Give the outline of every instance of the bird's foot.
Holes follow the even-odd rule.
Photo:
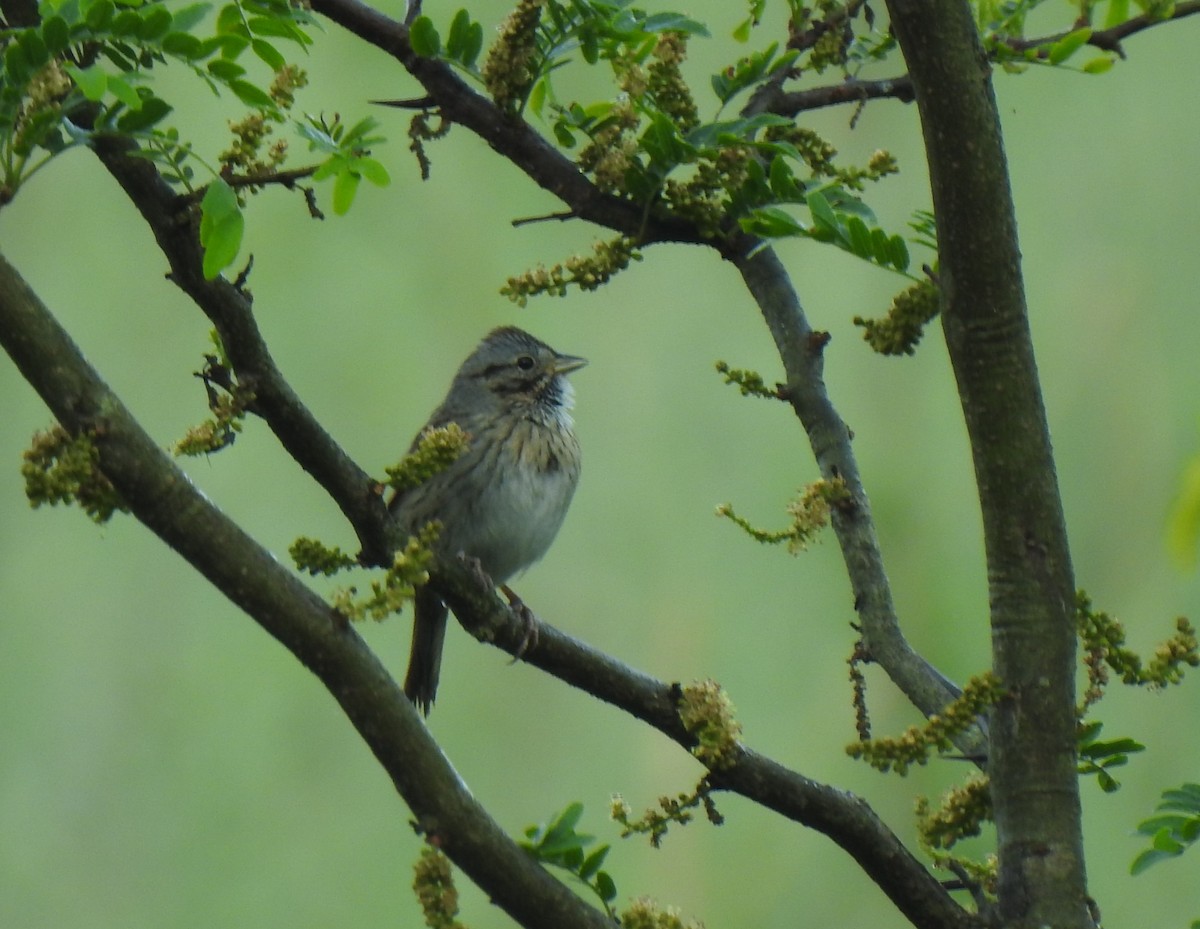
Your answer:
[[[508,600],[510,606],[517,614],[524,626],[524,631],[522,639],[512,659],[511,664],[522,658],[530,648],[536,646],[538,639],[538,622],[533,612],[513,590],[503,583],[500,588]]]

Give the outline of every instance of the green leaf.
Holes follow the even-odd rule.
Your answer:
[[[600,846],[588,855],[583,861],[578,869],[578,873],[581,878],[586,881],[599,871],[610,849],[610,845],[606,844]]]
[[[118,129],[123,132],[132,133],[148,129],[160,121],[172,111],[171,105],[161,98],[154,96],[142,98],[140,108],[129,110],[121,115],[117,122]]]
[[[21,32],[17,41],[32,72],[39,69],[49,61],[50,55],[47,45],[40,32],[31,29]]]
[[[390,185],[390,176],[383,164],[373,158],[361,157],[354,161],[354,167],[362,177],[378,187],[384,187]]]
[[[165,35],[161,43],[164,52],[190,61],[202,57],[203,47],[200,39],[186,32],[176,32],[172,31]]]
[[[1111,70],[1115,63],[1115,58],[1108,56],[1102,56],[1092,59],[1082,65],[1082,72],[1090,74],[1101,74]]]
[[[348,212],[354,200],[360,181],[360,176],[352,171],[345,170],[338,173],[335,180],[332,202],[334,212],[338,215],[343,215]]]
[[[1142,851],[1134,860],[1130,869],[1130,873],[1135,876],[1143,872],[1152,865],[1157,863],[1177,856],[1151,848]]]
[[[209,62],[207,66],[207,71],[220,80],[228,83],[241,77],[246,73],[246,69],[235,62],[220,58]]]
[[[800,223],[784,210],[774,207],[763,207],[739,219],[739,224],[747,233],[766,238],[779,238],[803,234],[807,231]]]
[[[753,25],[752,19],[747,18],[736,27],[732,33],[732,38],[739,43],[744,43],[748,41],[750,36]]]
[[[543,115],[543,111],[548,89],[546,80],[542,79],[537,81],[533,86],[527,99],[527,107],[530,112],[540,119]]]
[[[893,235],[888,240],[888,249],[891,265],[901,272],[907,271],[910,265],[910,254],[905,240],[900,235]]]
[[[650,33],[677,32],[704,37],[709,37],[708,28],[702,23],[679,13],[665,12],[647,16],[640,26],[643,30]]]
[[[599,896],[605,903],[609,903],[617,897],[617,890],[615,884],[609,874],[604,871],[599,871],[595,877],[595,887]]]
[[[261,110],[272,111],[276,109],[276,105],[269,95],[251,82],[243,80],[231,80],[228,85],[235,95],[246,105]]]
[[[142,26],[142,17],[138,11],[127,9],[116,14],[108,28],[109,32],[116,37],[137,37]]]
[[[212,280],[238,256],[244,231],[244,219],[234,191],[223,179],[217,178],[210,183],[201,202],[200,240],[204,250],[203,271],[205,279]]]
[[[111,0],[98,0],[88,6],[84,17],[86,26],[94,32],[100,32],[106,29],[114,14],[115,7]]]
[[[463,64],[472,69],[482,49],[484,34],[482,23],[472,21],[461,57]]]
[[[104,96],[107,86],[107,74],[97,65],[93,65],[85,69],[80,69],[73,65],[64,65],[64,69],[71,77],[85,98],[93,102],[99,102]]]
[[[458,10],[452,21],[446,41],[446,53],[449,58],[460,59],[466,43],[471,20],[469,12],[465,8]]]
[[[304,39],[303,35],[294,24],[287,20],[266,16],[254,16],[247,19],[247,25],[251,33],[255,35],[287,39],[303,43]]]
[[[42,38],[50,54],[56,54],[64,49],[68,44],[70,31],[65,19],[58,15],[47,18],[42,25]]]
[[[278,73],[286,64],[286,60],[283,54],[269,42],[260,38],[253,38],[251,42],[251,47],[255,55],[274,71]]]
[[[139,110],[143,102],[136,89],[122,78],[110,75],[107,79],[107,90],[118,100],[131,110]]]
[[[1110,28],[1125,22],[1129,17],[1129,4],[1128,0],[1109,0],[1108,12],[1104,24],[1104,28]]]
[[[1185,847],[1177,840],[1173,836],[1171,830],[1165,828],[1160,830],[1152,837],[1152,846],[1159,851],[1174,855],[1180,855]]]
[[[241,9],[234,3],[227,3],[218,13],[216,26],[218,34],[231,34],[244,35],[246,31],[245,25],[242,19]]]
[[[869,261],[874,260],[874,255],[871,232],[860,216],[849,216],[845,223],[845,229],[849,240],[850,250],[856,255]]]
[[[819,191],[811,191],[806,197],[806,202],[815,224],[844,239],[836,215],[825,196]]]
[[[576,140],[574,136],[563,122],[560,121],[555,123],[553,129],[556,139],[564,148],[571,149],[576,145]]]
[[[425,15],[420,15],[409,28],[409,38],[414,52],[424,57],[436,57],[439,53],[441,46],[440,37],[431,19]]]
[[[154,5],[149,7],[142,17],[142,23],[138,31],[140,38],[147,42],[151,42],[161,38],[167,34],[171,27],[172,17],[169,11],[160,5]]]
[[[776,155],[770,163],[769,180],[771,191],[778,200],[795,200],[800,198],[801,189],[795,178],[791,167],[782,155]]]
[[[192,4],[175,11],[172,18],[172,30],[178,32],[191,32],[208,14],[212,8],[211,4],[202,2]]]
[[[1050,47],[1047,58],[1050,64],[1057,65],[1066,61],[1088,41],[1092,34],[1092,28],[1084,27],[1071,32],[1056,42]]]

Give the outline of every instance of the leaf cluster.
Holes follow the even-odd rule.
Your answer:
[[[277,44],[284,40],[306,48],[312,41],[305,30],[313,21],[306,9],[282,0],[236,0],[221,7],[213,17],[211,3],[193,3],[172,10],[164,0],[44,0],[39,25],[6,30],[0,37],[5,65],[0,73],[0,129],[5,189],[9,197],[46,160],[98,132],[117,133],[146,141],[155,137],[159,145],[146,148],[146,156],[175,166],[169,177],[186,182],[191,178],[177,159],[189,150],[178,139],[155,130],[173,107],[149,82],[152,70],[171,61],[190,69],[216,93],[227,90],[248,106],[279,119],[281,110],[273,96],[248,77],[248,69],[241,59],[247,50],[274,71],[284,67],[285,59]]]
[[[1162,861],[1178,857],[1200,838],[1200,784],[1186,782],[1182,787],[1164,790],[1161,799],[1156,808],[1158,812],[1140,823],[1137,828],[1138,833],[1150,837],[1151,843],[1149,847],[1140,852],[1131,865],[1131,873],[1135,875]]]
[[[1095,775],[1100,788],[1106,793],[1113,793],[1122,785],[1112,776],[1111,769],[1123,766],[1128,763],[1129,755],[1145,751],[1145,746],[1129,737],[1106,740],[1098,738],[1103,724],[1097,721],[1080,724],[1077,739],[1077,762],[1079,775]]]
[[[617,889],[610,875],[601,868],[610,849],[607,843],[588,850],[595,841],[593,836],[577,832],[576,828],[582,817],[585,808],[578,802],[573,802],[556,814],[546,823],[528,826],[524,831],[525,839],[518,844],[541,864],[566,872],[571,878],[595,895],[609,916],[615,918],[612,902],[616,899]]]

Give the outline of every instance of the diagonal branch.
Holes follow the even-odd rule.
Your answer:
[[[1175,3],[1170,14],[1166,16],[1144,13],[1106,29],[1094,30],[1085,44],[1104,50],[1114,52],[1122,58],[1127,57],[1121,44],[1124,39],[1153,27],[1200,13],[1200,0],[1187,0],[1187,2]],[[1013,39],[1006,43],[1015,50],[1020,51],[1045,45],[1050,45],[1068,35],[1069,30],[1043,37],[1027,39]]]
[[[74,434],[88,433],[99,453],[100,466],[136,517],[297,657],[327,687],[393,781],[421,827],[499,905],[523,926],[556,929],[566,926],[612,929],[611,921],[546,872],[493,821],[449,763],[411,705],[383,665],[352,628],[300,580],[203,496],[142,428],[84,358],[62,328],[9,264],[0,256],[0,342],[61,423]]]
[[[822,377],[825,337],[811,328],[785,269],[772,249],[762,248],[734,261],[761,310],[773,336],[787,376],[787,397],[805,428],[818,465],[824,478],[842,477],[851,493],[851,505],[834,508],[832,523],[840,545],[854,596],[854,605],[860,619],[864,645],[869,658],[880,665],[911,702],[927,716],[941,712],[960,690],[917,653],[902,635],[870,509],[851,444],[851,432],[830,401]],[[958,746],[969,756],[982,753],[983,737],[977,730],[964,737]]]
[[[433,106],[446,118],[474,132],[540,186],[570,205],[577,217],[636,238],[640,243],[669,242],[700,243],[705,241],[692,222],[669,216],[647,216],[641,205],[603,192],[590,182],[575,163],[568,159],[524,120],[505,113],[490,100],[476,92],[445,63],[417,55],[410,45],[407,26],[356,0],[313,0],[310,8],[394,57],[422,84]]]
[[[608,920],[555,880],[508,838],[470,794],[392,678],[359,636],[311,590],[206,499],[135,421],[14,269],[0,256],[0,341],[28,380],[69,432],[91,436],[101,467],[134,515],[298,658],[327,687],[376,756],[425,831],[494,900],[522,925],[533,927],[612,927]],[[976,923],[861,799],[806,778],[744,748],[734,764],[711,775],[715,788],[735,791],[828,836],[852,854],[902,911],[930,929],[967,929]],[[690,748],[692,740],[679,721],[672,688],[628,668],[546,625],[526,659],[651,723],[674,740]],[[513,652],[525,636],[525,623],[465,566],[450,572],[453,608]]]
[[[295,460],[330,494],[359,536],[364,552],[377,562],[388,549],[384,504],[371,478],[340,447],[297,396],[276,365],[253,316],[250,296],[221,277],[210,281],[203,278],[196,212],[164,181],[150,161],[128,156],[137,146],[131,141],[109,136],[97,136],[92,148],[132,201],[152,231],[171,268],[170,278],[192,298],[214,325],[232,363],[240,386],[253,393],[255,408]]]

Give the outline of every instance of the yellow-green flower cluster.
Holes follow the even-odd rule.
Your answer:
[[[413,888],[423,912],[426,925],[433,929],[462,929],[462,925],[456,918],[459,912],[458,893],[454,884],[451,862],[440,850],[427,845],[422,850],[414,868]]]
[[[736,763],[742,726],[734,717],[734,707],[727,694],[715,681],[708,679],[682,688],[678,706],[680,717],[687,731],[697,739],[697,743],[692,749],[693,755],[710,769],[726,767]]]
[[[992,820],[992,806],[989,782],[985,775],[974,775],[963,784],[951,787],[944,795],[938,809],[932,810],[926,797],[919,797],[916,804],[919,837],[923,847],[931,853],[937,850],[950,850],[958,840],[979,835],[983,824]]]
[[[537,76],[537,57],[536,32],[545,0],[521,0],[502,24],[498,38],[489,51],[482,73],[485,85],[498,107],[509,112],[517,112],[523,104]]]
[[[755,540],[765,544],[787,543],[788,552],[794,555],[804,550],[820,530],[828,525],[831,513],[831,506],[842,503],[849,499],[849,490],[841,477],[828,480],[820,480],[806,486],[795,499],[788,504],[786,509],[793,522],[788,528],[776,531],[759,529],[734,511],[730,503],[719,505],[716,510],[717,515],[731,520]]]
[[[307,85],[307,73],[296,65],[288,64],[277,71],[268,92],[273,101],[283,110],[290,110],[294,104],[296,91]]]
[[[380,622],[390,615],[398,612],[415,596],[415,590],[429,580],[429,568],[433,560],[432,548],[441,529],[441,524],[435,521],[429,523],[414,537],[410,537],[405,547],[395,554],[393,563],[381,580],[372,581],[370,593],[359,598],[357,588],[352,586],[336,592],[332,599],[333,608],[345,618],[356,621],[369,617]]]
[[[449,466],[469,448],[469,435],[456,423],[452,422],[443,427],[430,427],[421,434],[415,449],[394,466],[386,468],[387,484],[399,493],[423,483]]]
[[[231,444],[238,433],[243,429],[246,401],[240,394],[220,393],[213,391],[210,396],[210,408],[215,416],[190,428],[171,450],[176,456],[193,457],[217,452]]]
[[[315,539],[303,536],[296,539],[289,548],[289,553],[298,569],[315,576],[319,574],[330,576],[344,569],[358,565],[357,559],[336,546],[329,547]]]
[[[565,262],[548,269],[542,266],[510,279],[500,292],[519,306],[525,306],[530,296],[541,294],[563,296],[571,284],[583,290],[595,290],[608,281],[613,275],[626,268],[631,260],[642,260],[632,238],[620,237],[611,241],[593,243],[593,256],[575,255]]]
[[[753,370],[732,368],[725,361],[717,361],[715,367],[718,372],[723,375],[725,384],[736,384],[742,396],[756,396],[776,399],[780,398],[778,388],[767,387],[761,374]]]
[[[30,448],[23,453],[21,473],[25,483],[25,493],[32,507],[76,502],[93,521],[100,525],[107,522],[115,511],[127,512],[128,508],[107,477],[100,471],[98,450],[87,435],[72,436],[59,424],[48,430],[35,434]]]
[[[1200,661],[1196,631],[1186,617],[1176,619],[1176,632],[1156,648],[1153,658],[1145,665],[1137,653],[1125,647],[1125,630],[1117,619],[1102,611],[1094,610],[1090,599],[1084,591],[1078,591],[1076,601],[1076,622],[1079,635],[1086,653],[1085,664],[1088,670],[1089,686],[1083,698],[1084,708],[1099,699],[1107,679],[1106,667],[1117,673],[1125,684],[1160,687],[1181,682],[1185,667],[1199,667]]]
[[[969,680],[958,698],[944,708],[941,714],[930,716],[923,727],[909,727],[900,737],[863,740],[850,744],[846,750],[851,757],[863,759],[880,771],[894,770],[903,776],[912,764],[925,764],[932,753],[952,749],[952,739],[975,724],[977,719],[1005,695],[1005,690],[1000,681],[992,672],[988,671]]]
[[[680,793],[674,798],[665,795],[658,798],[658,809],[648,809],[640,818],[632,819],[632,808],[618,795],[613,795],[610,813],[612,819],[622,827],[621,838],[636,834],[647,835],[653,847],[658,848],[672,823],[684,826],[693,819],[692,811],[702,806],[709,821],[715,825],[721,825],[724,821],[711,797],[711,789],[703,780],[692,793]]]
[[[730,144],[720,149],[715,158],[706,158],[698,162],[694,174],[686,181],[666,180],[662,196],[673,212],[694,222],[703,236],[713,238],[720,234],[727,221],[727,198],[736,194],[748,180],[748,163],[756,157],[753,147],[746,145]]]
[[[624,193],[627,173],[634,163],[638,149],[636,131],[640,123],[638,115],[629,103],[625,102],[614,107],[604,126],[593,135],[588,145],[581,150],[577,162],[582,170],[592,174],[597,186],[607,192]]]
[[[57,60],[52,60],[40,69],[32,78],[27,88],[25,100],[18,113],[12,129],[13,153],[22,157],[28,156],[39,141],[47,126],[58,123],[61,100],[73,89],[73,83]],[[6,202],[12,191],[6,191],[0,202]]]
[[[684,920],[678,908],[671,906],[663,907],[647,895],[633,900],[628,908],[621,914],[620,923],[622,929],[704,929],[703,923],[695,920]]]
[[[802,159],[816,176],[829,177],[837,176],[837,168],[834,161],[837,155],[837,149],[814,130],[800,126],[770,126],[765,134],[766,140],[774,142],[786,142],[795,148]]]
[[[307,76],[303,70],[293,65],[287,65],[276,72],[268,93],[282,112],[270,114],[255,110],[242,119],[228,124],[233,137],[230,147],[219,155],[219,161],[231,170],[248,175],[266,175],[275,171],[287,160],[287,141],[279,138],[264,151],[265,144],[274,131],[271,122],[282,122],[284,118],[282,111],[288,111],[294,104],[296,91],[307,84]]]
[[[924,328],[939,312],[939,293],[935,284],[926,280],[914,283],[895,297],[887,315],[881,319],[871,319],[855,316],[852,322],[863,329],[863,338],[875,352],[886,355],[912,355],[924,332]]]
[[[686,58],[686,35],[678,32],[666,32],[659,36],[653,55],[654,60],[647,69],[646,89],[653,99],[657,108],[672,119],[681,134],[685,134],[699,125],[699,114],[689,88],[681,73],[680,66]]]

